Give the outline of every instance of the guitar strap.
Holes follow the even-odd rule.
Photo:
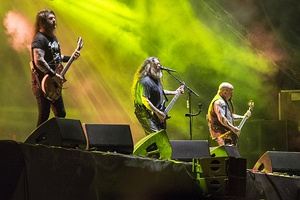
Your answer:
[[[33,75],[38,87],[41,88],[41,83],[39,79],[39,75],[36,69],[33,59],[33,49],[31,49],[31,62],[30,60],[29,64],[31,71],[32,75]]]
[[[163,90],[163,94],[164,96],[166,101],[168,101],[167,95],[165,93],[163,89],[162,92]]]
[[[39,79],[39,75],[34,66],[33,60],[32,62],[31,60],[29,64],[30,66],[31,72],[39,88],[41,88],[41,84]]]

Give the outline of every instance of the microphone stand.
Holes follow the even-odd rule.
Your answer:
[[[192,129],[192,117],[199,115],[201,113],[201,109],[202,105],[203,104],[199,103],[199,110],[196,114],[192,114],[192,110],[191,97],[191,93],[192,93],[198,97],[200,96],[188,86],[186,84],[173,74],[172,75],[171,70],[164,70],[166,71],[177,80],[180,84],[185,86],[186,89],[188,89],[188,99],[187,106],[189,110],[189,113],[187,114],[185,114],[185,116],[190,118],[189,124],[190,130],[190,140],[192,140],[192,134],[193,136]]]
[[[190,118],[190,140],[192,140],[192,117],[198,116],[201,112],[201,109],[202,105],[200,102],[198,105],[199,111],[197,113],[193,114],[191,112],[191,105],[190,100],[189,101],[188,99],[188,104],[187,104],[189,107],[189,113],[185,114],[185,116]],[[189,99],[190,99],[190,91],[189,93]]]

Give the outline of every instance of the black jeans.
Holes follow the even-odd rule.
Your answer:
[[[38,117],[37,126],[41,125],[44,122],[48,120],[50,113],[50,107],[55,117],[59,117],[64,118],[66,115],[66,113],[62,96],[60,96],[55,102],[48,100],[42,90],[40,83],[36,74],[32,72],[31,87],[32,91],[34,95],[36,98],[38,109]]]

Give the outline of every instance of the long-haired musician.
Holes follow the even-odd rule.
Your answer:
[[[36,98],[38,109],[38,117],[37,126],[48,120],[50,113],[51,108],[56,118],[57,117],[65,118],[66,113],[62,96],[61,96],[55,101],[48,99],[44,93],[41,85],[43,78],[47,75],[53,79],[55,83],[59,86],[64,82],[64,78],[60,74],[56,72],[56,68],[61,65],[62,62],[67,62],[70,58],[70,56],[63,56],[61,53],[60,45],[54,32],[57,26],[55,13],[51,10],[47,9],[43,9],[38,12],[35,23],[34,30],[34,34],[33,39],[31,45],[31,65],[32,75],[31,86],[33,94]],[[80,51],[76,51],[74,55],[76,59],[80,56]]]

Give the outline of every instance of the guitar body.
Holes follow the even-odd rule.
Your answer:
[[[162,122],[160,121],[159,117],[155,114],[154,113],[153,118],[154,120],[156,125],[162,129],[166,129],[166,120],[170,118],[171,117],[166,116],[165,120]],[[166,108],[165,103],[167,102],[163,101],[159,109],[160,111],[164,112]]]
[[[47,98],[52,101],[54,101],[58,99],[61,95],[62,91],[62,84],[59,86],[49,75],[45,75],[43,79],[42,78],[41,86],[42,90]],[[80,38],[79,36],[77,44],[78,43],[77,47],[73,53],[71,57],[64,68],[62,65],[58,65],[55,71],[55,72],[59,74],[64,78],[64,76],[67,71],[75,59],[75,53],[81,49],[83,45],[83,41],[81,37]]]
[[[48,75],[46,75],[43,79],[41,84],[43,92],[47,95],[46,96],[49,100],[54,101],[58,99],[61,95],[62,89],[62,85],[60,86]]]
[[[62,84],[60,87],[49,75],[45,75],[43,79],[41,84],[43,92],[45,93],[47,98],[50,100],[54,101],[58,99],[61,95],[62,89]],[[64,66],[60,65],[56,68],[55,72],[60,74],[62,71]]]
[[[238,136],[234,133],[232,131],[228,131],[226,132],[219,137],[222,138],[225,140],[228,139],[226,140],[231,140],[231,142],[233,145],[237,145],[238,140]],[[245,116],[241,122],[238,126],[239,129],[241,130],[246,121],[246,120],[250,117],[246,116],[247,111],[245,114]],[[249,106],[248,111],[252,112],[253,111],[254,103],[252,100],[248,103]]]
[[[173,106],[180,95],[182,93],[178,92],[173,98],[167,107],[165,106],[165,102],[164,100],[158,109],[163,112],[166,116],[163,122],[161,122],[157,115],[154,114],[153,117],[154,120],[157,126],[158,125],[160,128],[165,129],[166,129],[166,120],[170,118],[170,116],[168,116],[168,113],[172,107]],[[183,90],[185,86],[183,85],[185,84],[183,84],[179,87]]]
[[[225,141],[228,140],[230,141],[230,143],[236,146],[238,141],[238,136],[234,133],[231,131],[229,131],[227,132],[222,135],[221,134],[221,139],[222,137]]]

